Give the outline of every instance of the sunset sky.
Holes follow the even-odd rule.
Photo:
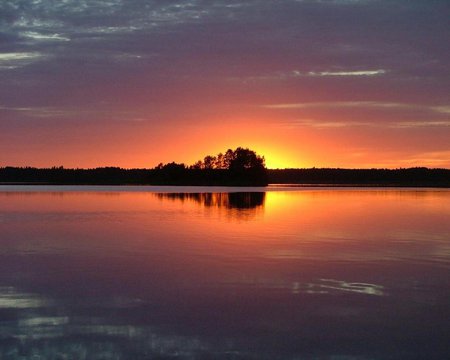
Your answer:
[[[386,167],[390,168],[420,166],[450,168],[450,0],[295,0],[275,1],[176,0],[158,1],[126,0],[0,0],[0,166],[37,166],[94,167],[99,166],[152,167],[161,162],[175,161],[190,164],[204,156],[240,146],[248,147],[265,156],[268,167]]]

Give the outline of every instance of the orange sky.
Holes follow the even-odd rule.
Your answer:
[[[444,148],[448,135],[444,132],[434,134],[434,142],[425,142],[420,131],[409,131],[410,135],[399,143],[396,137],[401,137],[404,129],[398,130],[375,128],[368,133],[363,129],[357,127],[349,129],[329,127],[318,128],[305,125],[287,124],[282,126],[268,119],[260,122],[240,120],[223,124],[192,125],[188,124],[170,130],[140,121],[130,126],[118,126],[106,131],[101,128],[89,128],[75,127],[63,132],[54,131],[50,134],[34,134],[16,151],[6,158],[2,157],[2,165],[35,166],[95,167],[99,166],[144,167],[154,167],[160,162],[164,163],[173,161],[191,164],[209,154],[214,155],[227,149],[242,146],[248,147],[265,156],[267,168],[304,167],[344,167],[357,168],[386,167],[391,168],[416,166],[441,167],[450,168],[450,150],[434,150],[433,146],[440,142]],[[36,143],[35,137],[42,139]]]
[[[72,0],[57,8],[47,0],[19,8],[11,8],[0,53],[0,166],[35,166],[96,167],[100,166],[149,167],[173,161],[191,164],[209,154],[213,155],[239,146],[248,147],[265,156],[268,168],[301,167],[392,168],[421,166],[450,168],[450,98],[448,38],[450,7],[443,2],[406,1],[402,6],[390,1],[245,1],[202,3],[194,1],[187,4],[179,1],[150,3],[145,8],[137,2],[100,2],[83,6]]]

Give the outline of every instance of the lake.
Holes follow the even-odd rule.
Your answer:
[[[274,187],[260,188],[11,186],[0,186],[0,359],[432,359],[449,358],[450,310],[450,191],[445,189],[321,188]]]

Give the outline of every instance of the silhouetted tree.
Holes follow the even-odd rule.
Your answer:
[[[238,147],[236,150],[228,149],[225,154],[220,153],[216,156],[208,155],[204,157],[203,161],[199,160],[195,164],[190,166],[191,169],[226,169],[231,170],[248,169],[265,168],[265,161],[264,157],[257,155],[254,151],[247,148]]]
[[[263,169],[265,168],[265,161],[264,157],[259,156],[253,151],[247,148],[238,147],[233,153],[232,157],[229,163],[228,169],[236,171],[237,170]]]
[[[267,185],[267,176],[264,161],[264,157],[257,155],[254,151],[247,148],[238,147],[236,150],[228,149],[224,154],[220,153],[216,156],[209,155],[186,168],[184,164],[169,163],[165,165],[159,164],[153,171],[153,178],[157,183],[170,184],[203,185],[242,185],[246,186],[253,185]]]
[[[216,157],[214,167],[217,169],[225,169],[224,162],[224,155],[221,153],[219,153]]]
[[[216,162],[216,157],[209,155],[204,158],[203,167],[205,169],[211,169],[215,168]]]
[[[200,161],[198,161],[194,164],[189,166],[189,170],[190,169],[200,170],[203,169],[203,162],[199,160]]]
[[[239,147],[233,151],[228,150],[225,155],[227,166],[228,164],[228,170],[233,183],[241,185],[266,185],[268,182],[267,174],[264,157],[259,156],[253,151],[247,148]]]
[[[232,161],[234,157],[234,153],[233,150],[229,149],[228,149],[224,155],[223,164],[223,168],[228,169],[230,168],[231,161]]]

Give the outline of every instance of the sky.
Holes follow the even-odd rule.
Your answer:
[[[168,0],[164,1],[124,0],[1,0],[0,5],[0,166],[77,167],[117,166],[128,168],[149,167],[173,161],[191,164],[209,154],[216,154],[239,146],[248,147],[265,156],[268,168],[301,167],[392,168],[421,166],[450,168],[450,0],[229,0]]]

